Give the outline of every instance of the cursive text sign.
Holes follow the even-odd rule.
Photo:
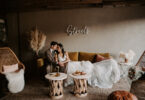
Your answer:
[[[79,28],[72,25],[68,25],[67,30],[66,31],[69,36],[76,34],[88,34],[88,30],[86,26]]]

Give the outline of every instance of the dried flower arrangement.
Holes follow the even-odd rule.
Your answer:
[[[37,29],[37,27],[36,27],[30,31],[30,46],[33,50],[34,52],[35,50],[37,57],[39,55],[39,51],[45,46],[46,36],[45,34]]]
[[[130,50],[127,52],[126,53],[121,51],[119,57],[120,60],[121,60],[121,58],[125,61],[121,61],[119,62],[124,63],[125,63],[129,65],[132,65],[134,56],[135,56],[135,52],[132,50]]]

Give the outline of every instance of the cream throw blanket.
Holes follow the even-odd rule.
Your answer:
[[[76,70],[83,71],[91,75],[91,76],[88,80],[89,85],[93,86],[97,86],[101,88],[112,88],[112,85],[118,81],[120,80],[120,70],[116,61],[112,59],[108,59],[110,60],[106,60],[92,64],[92,63],[88,61],[76,62],[69,62],[67,66],[68,70],[67,69],[67,74],[70,74],[76,71]],[[68,76],[67,81],[65,85],[66,86],[67,86],[73,83],[72,77]]]
[[[22,68],[19,72],[15,72],[5,73],[6,78],[8,81],[8,88],[11,93],[16,93],[21,92],[24,88],[25,83],[24,80],[24,71]]]

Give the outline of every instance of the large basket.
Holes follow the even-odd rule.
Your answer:
[[[25,69],[25,66],[20,62],[15,54],[11,49],[7,47],[2,47],[4,48],[0,48],[0,73],[4,71],[2,69],[3,65],[10,65],[17,64],[18,63],[20,70],[21,68]]]

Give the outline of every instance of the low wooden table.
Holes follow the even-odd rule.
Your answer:
[[[63,80],[67,78],[67,74],[63,73],[58,73],[61,75],[57,76],[56,75],[55,77],[56,73],[48,73],[50,74],[46,74],[45,77],[47,79],[48,79],[50,84],[49,85],[49,93],[50,97],[54,99],[58,99],[62,97],[63,97]]]
[[[80,97],[88,96],[87,95],[88,92],[87,91],[87,79],[91,76],[87,74],[85,75],[76,75],[70,74],[70,75],[74,80],[74,92],[75,96]]]

